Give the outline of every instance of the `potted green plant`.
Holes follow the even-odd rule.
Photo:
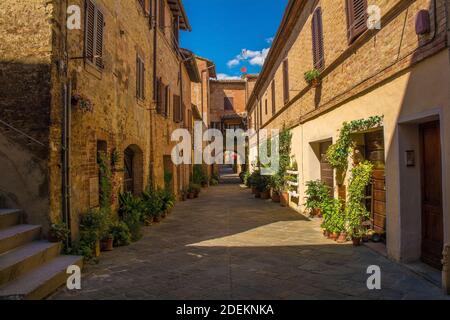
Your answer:
[[[321,216],[321,208],[324,202],[326,202],[330,196],[330,192],[327,186],[320,180],[310,181],[306,182],[306,200],[305,205],[306,209],[308,209],[311,216]]]
[[[187,190],[187,198],[190,199],[194,199],[195,195],[195,190],[193,184],[190,184]]]
[[[66,225],[63,223],[55,223],[53,224],[52,224],[48,233],[48,241],[53,243],[62,242],[66,241],[68,236],[70,232]]]
[[[283,184],[283,180],[280,174],[277,173],[272,176],[271,177],[270,181],[271,195],[272,201],[276,203],[280,203],[281,199],[280,193],[281,193],[282,188]]]
[[[112,233],[108,233],[101,241],[101,250],[104,251],[113,251],[113,249],[114,237]]]
[[[111,236],[113,239],[113,246],[115,247],[126,246],[130,244],[131,242],[131,234],[127,225],[123,222],[116,222],[111,225],[109,232]]]
[[[270,176],[262,175],[260,175],[257,186],[256,186],[258,193],[259,191],[260,197],[263,201],[264,200],[270,199]]]
[[[311,70],[307,71],[304,75],[305,80],[308,84],[314,88],[318,87],[320,84],[320,78],[321,74],[319,70],[315,68],[314,68]]]

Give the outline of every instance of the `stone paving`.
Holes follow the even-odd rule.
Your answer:
[[[88,265],[82,279],[82,290],[70,292],[63,288],[49,299],[252,299],[444,299],[439,288],[400,265],[390,261],[365,247],[356,248],[350,245],[339,245],[326,239],[321,234],[319,220],[310,220],[289,209],[267,201],[254,199],[249,191],[233,184],[225,184],[205,190],[199,199],[179,203],[173,213],[161,224],[146,228],[144,239],[130,246],[116,249],[112,252],[103,254],[98,265]],[[366,271],[369,265],[379,265],[382,271],[382,291],[368,291],[366,284],[367,276]]]

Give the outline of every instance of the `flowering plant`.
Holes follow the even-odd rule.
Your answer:
[[[86,112],[93,112],[94,106],[94,104],[87,98],[80,94],[73,94],[72,97],[71,101],[73,106],[78,107],[81,111]]]

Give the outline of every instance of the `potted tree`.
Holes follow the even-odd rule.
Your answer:
[[[271,199],[270,198],[270,177],[261,175],[259,179],[259,182],[257,186],[257,190],[260,194],[260,198],[263,200]]]
[[[270,180],[271,194],[272,201],[276,203],[280,203],[281,199],[280,194],[282,189],[283,181],[283,180],[280,174],[276,174],[272,176]]]
[[[319,85],[320,87],[320,75],[321,75],[319,70],[315,68],[314,68],[311,70],[307,71],[304,75],[305,80],[308,84],[314,88],[317,88]]]

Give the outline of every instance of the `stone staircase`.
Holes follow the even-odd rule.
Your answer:
[[[18,210],[0,209],[0,300],[7,300],[42,299],[48,296],[58,288],[65,284],[68,276],[66,272],[68,266],[75,265],[82,267],[82,257],[74,256],[64,256],[60,255],[61,247],[61,243],[52,243],[41,240],[41,226],[21,224],[22,218],[22,211]]]

